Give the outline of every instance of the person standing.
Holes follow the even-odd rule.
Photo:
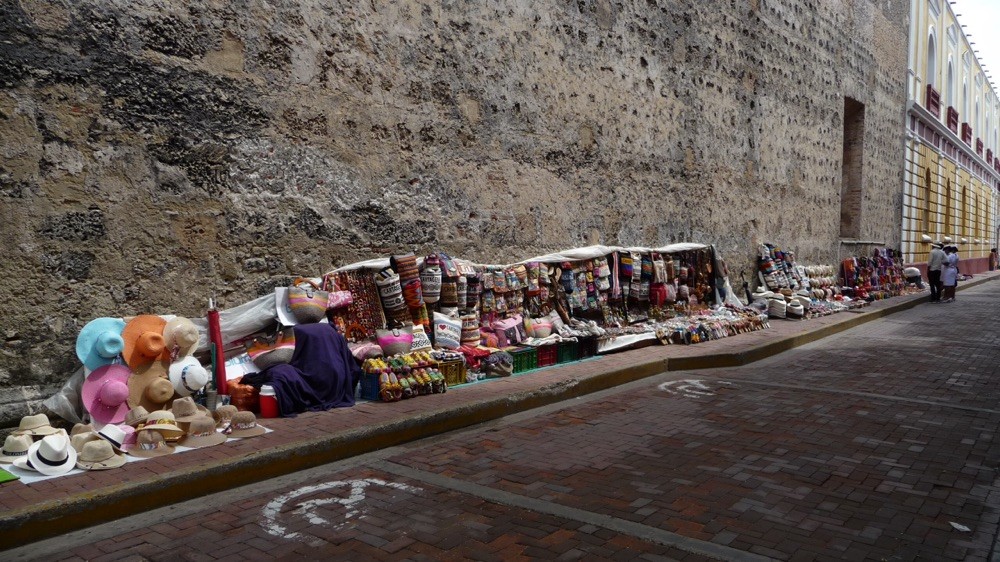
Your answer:
[[[942,267],[947,255],[942,249],[942,244],[939,242],[934,242],[927,262],[928,278],[931,293],[930,302],[941,302],[942,280]]]
[[[955,299],[958,271],[958,262],[959,260],[956,246],[945,246],[946,257],[942,265],[941,278],[943,289],[941,296],[942,298],[941,302],[953,302]]]

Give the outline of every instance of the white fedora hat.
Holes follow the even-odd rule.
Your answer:
[[[32,444],[28,451],[27,458],[18,459],[13,465],[19,468],[34,470],[42,474],[51,476],[65,474],[74,468],[77,460],[77,452],[73,448],[67,435],[63,433],[58,433],[46,436],[41,440]]]

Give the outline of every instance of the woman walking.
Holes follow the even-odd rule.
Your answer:
[[[945,261],[942,265],[942,273],[941,278],[943,287],[942,296],[942,302],[953,302],[955,299],[955,295],[957,283],[958,267],[959,260],[956,246],[950,245],[944,248],[946,255]]]

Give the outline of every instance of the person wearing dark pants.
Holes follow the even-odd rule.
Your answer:
[[[941,302],[942,282],[941,278],[942,270],[942,266],[945,260],[946,255],[942,248],[943,244],[939,242],[934,242],[927,263],[928,277],[931,295],[930,302]]]

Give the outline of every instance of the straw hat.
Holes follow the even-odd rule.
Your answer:
[[[224,405],[216,408],[216,409],[213,413],[213,417],[219,427],[222,427],[229,424],[235,414],[239,411],[235,405]]]
[[[13,435],[47,436],[58,433],[60,430],[51,426],[48,417],[43,413],[25,416],[20,421],[18,429],[12,432]]]
[[[796,300],[795,300],[787,304],[786,308],[786,312],[787,316],[801,317],[804,316],[804,308],[802,304]]]
[[[103,470],[121,467],[126,461],[124,454],[117,454],[115,450],[109,442],[102,440],[97,440],[86,443],[79,455],[76,464],[77,467],[85,470]]]
[[[111,364],[114,360],[124,349],[124,341],[122,335],[125,323],[122,319],[102,317],[92,320],[82,328],[76,342],[76,352],[77,356],[86,368],[92,370],[104,365]]]
[[[83,384],[81,392],[81,401],[95,422],[102,423],[119,423],[124,420],[129,408],[127,401],[129,394],[129,389],[127,384],[131,371],[123,365],[106,365],[96,369],[89,374]]]
[[[10,435],[6,437],[3,447],[0,450],[0,464],[8,464],[14,462],[17,458],[26,457],[28,451],[33,441],[31,435]]]
[[[209,415],[208,409],[195,403],[193,398],[189,397],[183,397],[173,401],[170,412],[174,415],[176,422],[183,422],[181,423],[191,422],[198,417]]]
[[[112,424],[108,424],[99,431],[97,432],[99,436],[110,443],[116,451],[121,452],[124,450],[124,445],[127,433],[122,427]]]
[[[95,431],[89,431],[91,432],[78,433],[70,437],[70,444],[77,453],[81,452],[86,443],[93,441],[101,440],[101,437]]]
[[[83,433],[88,433],[96,431],[92,424],[75,423],[73,427],[70,432],[70,437]]]
[[[174,390],[168,379],[166,378],[169,366],[168,361],[156,361],[145,364],[134,370],[133,374],[128,380],[129,395],[128,400],[129,407],[134,408],[141,406],[150,411],[160,410],[173,396]]]
[[[216,431],[215,421],[207,415],[203,414],[194,418],[191,422],[186,436],[179,441],[178,445],[194,448],[198,448],[212,446],[220,444],[227,440],[227,436],[220,432]]]
[[[32,444],[29,448],[27,456],[18,459],[12,464],[17,468],[33,470],[45,475],[52,476],[65,474],[74,468],[77,458],[77,452],[71,447],[69,437],[63,432],[45,436],[42,440]]]
[[[175,417],[170,411],[162,410],[152,412],[148,415],[147,420],[143,425],[139,426],[138,430],[154,430],[160,432],[167,441],[174,441],[180,438],[184,432],[177,426]]]
[[[134,318],[127,323],[122,332],[122,338],[124,342],[123,356],[126,362],[133,370],[142,365],[159,360],[170,360],[170,349],[167,348],[163,335],[166,322],[163,318],[153,315],[141,315]]]
[[[172,352],[176,349],[177,353],[174,357],[186,357],[192,355],[199,345],[201,336],[197,327],[190,319],[182,317],[178,317],[167,322],[163,329],[163,335],[166,347]]]
[[[162,434],[155,430],[140,430],[137,432],[136,445],[127,450],[129,455],[141,458],[151,458],[173,453],[175,450],[173,446],[167,444]]]
[[[266,433],[266,428],[257,424],[255,415],[251,412],[244,411],[240,411],[233,415],[228,431],[228,435],[232,437],[247,438],[261,435]]]
[[[148,415],[148,411],[142,406],[137,406],[129,411],[126,415],[125,424],[134,428],[145,421]]]
[[[195,357],[187,356],[171,364],[168,370],[169,379],[174,388],[175,392],[178,396],[188,396],[199,391],[207,385],[210,379],[208,372]]]

